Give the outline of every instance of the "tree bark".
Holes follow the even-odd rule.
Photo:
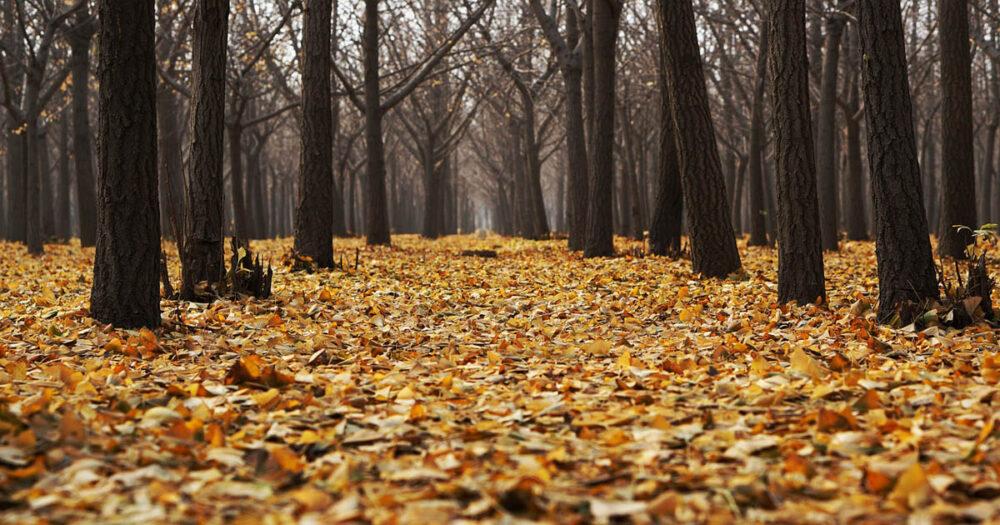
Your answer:
[[[676,132],[681,179],[687,211],[693,271],[707,277],[724,277],[740,268],[741,264],[729,215],[721,163],[716,143],[714,125],[711,118],[691,0],[661,0],[662,29],[661,38],[665,39],[667,75],[670,88],[671,108]]]
[[[213,285],[222,281],[225,269],[224,252],[224,156],[226,57],[229,7],[228,0],[196,0],[194,7],[191,94],[188,127],[190,158],[189,162],[182,262],[182,276],[181,297],[186,300],[202,300],[210,298],[198,292],[198,285],[203,282]]]
[[[333,128],[330,81],[331,69],[331,16],[332,4],[330,0],[310,0],[306,3],[303,42],[303,120],[300,183],[295,218],[295,250],[301,254],[312,258],[316,265],[323,268],[333,267],[333,165]]]
[[[70,111],[65,107],[60,114],[59,125],[59,149],[58,172],[58,201],[56,205],[56,235],[59,240],[65,242],[72,237],[71,226],[71,199],[69,195],[71,188],[69,140],[70,124]]]
[[[591,141],[590,188],[587,232],[584,253],[584,257],[597,257],[614,255],[613,234],[614,173],[615,95],[616,42],[622,6],[619,0],[592,0],[592,22],[594,98],[593,115],[595,124]]]
[[[183,253],[184,188],[182,169],[182,135],[178,119],[178,104],[172,88],[161,82],[157,93],[158,147],[158,170],[161,213],[161,231],[166,230],[177,244],[179,253]]]
[[[98,77],[100,81],[99,100],[99,186],[98,231],[90,312],[96,320],[122,328],[153,327],[159,325],[160,240],[156,157],[156,105],[155,4],[153,0],[98,0],[100,21]]]
[[[90,63],[90,43],[96,28],[95,20],[84,7],[76,12],[75,23],[68,33],[68,38],[71,50],[70,64],[72,77],[73,151],[77,198],[77,206],[81,245],[85,247],[94,246],[96,239],[96,200],[93,167],[92,144],[88,106],[89,87],[88,82]]]
[[[766,86],[766,62],[770,39],[767,18],[762,16],[760,43],[757,60],[755,85],[751,113],[749,144],[749,190],[750,234],[747,246],[769,246],[767,231],[766,200],[763,168],[765,144],[764,101]]]
[[[768,66],[771,103],[773,107],[778,200],[777,234],[778,246],[778,302],[823,303],[826,297],[816,180],[809,98],[809,80],[805,25],[805,0],[768,0],[768,10],[771,44],[768,54]]]
[[[826,21],[825,52],[822,67],[816,141],[817,155],[816,174],[818,181],[819,209],[822,245],[824,250],[838,250],[839,232],[838,208],[839,204],[839,189],[837,171],[837,131],[836,113],[838,78],[840,52],[843,30],[846,20],[844,15],[838,11],[830,14]]]
[[[659,119],[659,151],[657,168],[659,179],[655,206],[649,232],[650,252],[656,255],[679,256],[681,248],[681,237],[683,206],[683,197],[677,151],[676,128],[671,111],[670,96],[666,68],[666,38],[663,34],[664,29],[662,26],[663,14],[658,12],[658,23],[661,34],[658,53],[658,81],[660,106]],[[665,2],[657,2],[657,9],[666,8]]]
[[[862,153],[860,141],[860,96],[858,86],[858,75],[852,75],[846,115],[846,140],[847,170],[844,187],[845,193],[845,213],[846,231],[848,240],[856,241],[869,240],[869,235],[865,202],[864,168],[862,161]]]
[[[908,303],[938,298],[939,294],[922,197],[921,180],[912,121],[912,111],[900,4],[895,0],[858,0],[857,10],[862,56],[862,70],[869,166],[872,181],[879,283],[879,321],[892,322],[898,308]],[[911,319],[899,319],[905,324]]]
[[[941,69],[940,78],[942,90],[941,122],[942,162],[943,167],[941,192],[942,200],[938,250],[941,255],[963,259],[966,255],[966,247],[973,242],[971,229],[977,228],[972,102],[971,69],[967,0],[938,0],[938,30],[941,52]]]
[[[381,104],[379,76],[380,63],[379,50],[379,0],[365,0],[364,27],[363,31],[365,130],[367,161],[367,172],[365,210],[366,244],[371,245],[387,245],[391,244],[386,203],[385,177],[386,173],[382,122],[385,112]]]

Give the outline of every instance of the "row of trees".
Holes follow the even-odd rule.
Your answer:
[[[837,249],[841,238],[866,239],[871,225],[878,246],[881,317],[887,320],[901,303],[937,296],[927,225],[938,224],[941,254],[962,257],[971,238],[964,226],[993,217],[997,114],[973,111],[1000,101],[997,0],[939,0],[935,6],[886,0],[659,1],[652,4],[606,0],[461,4],[450,0],[378,1],[99,0],[95,11],[88,1],[4,0],[1,73],[5,122],[2,234],[41,254],[44,242],[79,235],[84,246],[97,243],[93,315],[128,327],[156,324],[161,232],[178,243],[183,265],[181,296],[206,301],[204,285],[223,278],[222,239],[295,235],[295,250],[322,268],[334,265],[332,237],[362,232],[372,246],[391,243],[391,232],[417,231],[430,238],[480,226],[534,239],[566,231],[570,248],[590,257],[614,254],[613,233],[648,238],[652,253],[678,255],[686,232],[694,271],[711,278],[727,275],[741,268],[736,236],[747,232],[749,245],[779,245],[779,299],[812,302],[825,298],[822,251]],[[96,28],[101,30],[95,75],[89,57]],[[95,189],[91,152],[96,142],[99,172]],[[89,124],[96,109],[99,141],[91,140]],[[110,28],[116,17],[142,23]]]

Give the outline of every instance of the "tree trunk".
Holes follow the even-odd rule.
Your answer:
[[[27,106],[25,113],[27,120],[24,132],[26,145],[25,156],[24,189],[26,230],[26,242],[28,254],[39,255],[44,252],[43,243],[41,204],[41,180],[42,174],[39,166],[41,158],[40,144],[42,132],[39,127],[40,109],[37,105],[40,94],[42,72],[30,68],[26,77],[24,98]]]
[[[837,167],[836,136],[837,131],[836,112],[840,49],[845,21],[845,16],[838,11],[830,14],[826,22],[826,33],[825,54],[822,67],[816,143],[817,153],[816,175],[818,180],[819,209],[822,243],[823,250],[838,250],[839,232],[838,207],[839,203]]]
[[[769,0],[768,9],[771,43],[768,62],[770,97],[774,114],[775,150],[778,197],[777,237],[778,243],[778,302],[823,303],[826,296],[817,194],[809,98],[809,81],[805,26],[805,0]]]
[[[197,0],[194,6],[194,21],[191,93],[188,127],[188,136],[190,153],[183,246],[181,297],[186,300],[203,299],[197,288],[203,282],[213,285],[222,281],[225,269],[224,252],[224,157],[226,54],[229,9],[227,0]],[[235,159],[234,166],[240,162]]]
[[[96,200],[93,167],[91,135],[88,106],[89,88],[88,81],[90,65],[90,43],[96,28],[95,20],[84,7],[77,11],[75,23],[68,33],[68,38],[71,49],[70,63],[72,80],[73,144],[77,199],[77,207],[81,245],[85,247],[94,246],[96,239]]]
[[[40,193],[40,204],[41,242],[47,242],[55,237],[56,224],[55,219],[55,198],[52,178],[51,161],[51,147],[48,135],[48,126],[40,130],[38,137],[38,169]]]
[[[756,78],[751,113],[749,144],[749,192],[750,233],[747,246],[769,246],[767,231],[766,200],[763,168],[765,144],[764,102],[766,83],[766,62],[770,40],[768,23],[765,17],[761,17],[760,44],[756,66]]]
[[[942,90],[941,123],[942,155],[942,206],[939,227],[939,253],[943,256],[966,258],[966,247],[973,242],[971,229],[977,228],[975,188],[975,167],[973,147],[973,128],[971,70],[967,0],[938,0],[938,30],[941,52],[941,69],[940,78]]]
[[[332,171],[333,131],[330,79],[331,71],[331,20],[332,4],[330,0],[311,0],[306,3],[303,36],[303,79],[302,110],[303,118],[300,184],[295,216],[295,250],[302,255],[310,257],[320,268],[333,268],[333,175]]]
[[[587,232],[584,253],[585,257],[610,256],[614,254],[613,233],[614,172],[615,94],[616,43],[622,6],[617,0],[592,0],[592,26],[593,94],[594,98],[593,113],[594,122],[601,122],[599,130],[595,123],[591,140],[590,188]]]
[[[983,178],[980,205],[980,223],[987,224],[993,223],[994,217],[992,212],[993,192],[993,187],[996,183],[996,178],[994,158],[998,127],[1000,124],[995,118],[987,127],[985,135],[984,161],[982,167]]]
[[[99,0],[98,9],[101,22],[99,40],[99,132],[101,137],[99,151],[98,231],[90,312],[96,320],[122,328],[153,327],[159,325],[160,240],[156,161],[156,102],[155,9],[153,0]]]
[[[248,223],[246,209],[245,188],[243,170],[243,138],[244,126],[238,121],[240,117],[236,116],[236,122],[230,122],[226,127],[228,133],[230,160],[230,180],[233,206],[233,236],[243,239],[248,237]]]
[[[56,236],[61,241],[66,241],[72,237],[70,212],[71,206],[70,190],[72,185],[70,171],[69,133],[70,129],[70,111],[65,107],[60,114],[59,125],[59,151],[57,187],[58,191],[58,201],[56,207]]]
[[[670,91],[672,113],[677,135],[678,154],[684,198],[686,204],[693,270],[707,277],[724,277],[739,269],[741,264],[729,215],[721,163],[716,143],[714,126],[710,113],[691,0],[661,0],[661,38],[665,39],[667,74]]]
[[[858,75],[852,75],[852,80],[850,84],[850,93],[847,106],[846,127],[847,170],[844,187],[845,193],[845,216],[847,239],[854,241],[860,241],[869,239],[865,198],[864,170],[862,160],[862,153],[860,141],[860,117],[858,113],[860,109],[860,96],[858,86]]]
[[[569,233],[568,245],[570,250],[583,251],[586,237],[588,201],[588,175],[587,148],[583,110],[583,72],[582,65],[578,59],[574,64],[565,65],[562,70],[566,97],[565,119],[567,151],[567,166],[569,177],[569,201],[568,205]],[[578,21],[575,10],[569,9],[567,13],[567,45],[575,48],[579,41]]]
[[[898,308],[908,302],[918,302],[939,297],[938,287],[922,200],[921,181],[912,121],[912,115],[903,28],[899,3],[895,0],[859,0],[857,13],[862,51],[862,72],[869,161],[874,206],[879,288],[879,321],[891,322]],[[905,324],[911,319],[900,319]]]
[[[379,77],[380,73],[379,54],[379,0],[365,0],[364,28],[363,32],[364,70],[365,136],[366,140],[367,168],[365,214],[366,244],[371,245],[389,245],[391,241],[386,204],[385,176],[386,172],[382,124],[385,111],[381,104]]]
[[[159,158],[158,169],[161,210],[161,230],[166,228],[177,245],[179,252],[183,253],[184,189],[182,170],[182,135],[178,120],[178,106],[176,97],[168,86],[161,82],[157,96],[158,142],[158,154]]]

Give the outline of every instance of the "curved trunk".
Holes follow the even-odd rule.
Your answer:
[[[879,321],[884,322],[892,321],[898,309],[908,303],[938,298],[939,294],[922,197],[920,172],[913,129],[910,95],[903,30],[899,3],[894,0],[859,0],[857,12],[862,56],[862,71],[869,164],[873,194],[879,286]],[[910,322],[910,318],[900,318],[903,324]]]
[[[707,277],[724,277],[740,268],[741,264],[729,215],[721,163],[716,143],[714,126],[710,113],[691,0],[661,0],[662,36],[665,40],[667,74],[670,90],[672,114],[676,129],[680,171],[687,212],[693,270]]]

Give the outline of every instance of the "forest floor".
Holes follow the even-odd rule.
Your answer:
[[[433,241],[397,235],[393,249],[366,250],[361,239],[336,241],[348,269],[310,274],[276,268],[273,299],[199,304],[163,301],[164,327],[153,332],[107,330],[86,317],[94,250],[50,244],[42,258],[29,258],[20,246],[0,244],[0,521],[327,523],[342,521],[400,523],[461,521],[638,522],[898,522],[917,517],[953,521],[1000,521],[1000,357],[997,332],[980,325],[960,331],[877,328],[869,307],[877,293],[872,243],[849,243],[826,260],[830,307],[777,307],[774,250],[741,246],[746,273],[726,280],[695,281],[687,260],[633,257],[586,261],[567,252],[562,241],[538,242],[468,236]],[[278,262],[290,241],[254,242],[254,247]],[[496,249],[498,258],[458,256],[469,248]],[[618,240],[623,253],[639,246]]]

